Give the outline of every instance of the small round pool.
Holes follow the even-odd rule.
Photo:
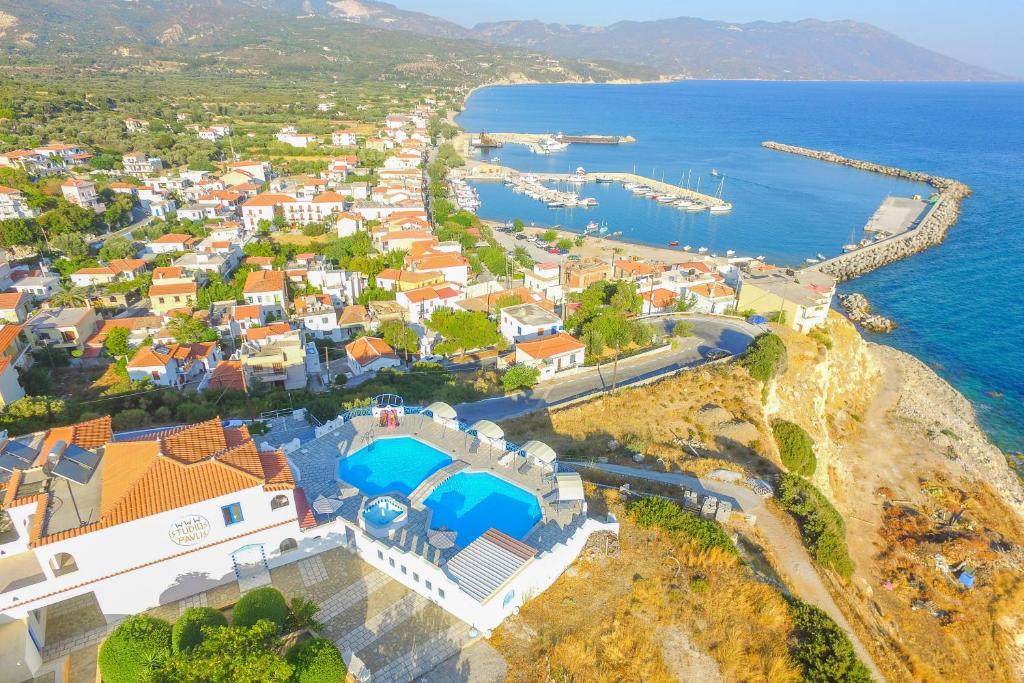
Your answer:
[[[541,518],[541,509],[536,495],[487,472],[459,472],[437,487],[423,503],[432,511],[430,526],[434,528],[446,527],[456,532],[456,543],[463,548],[488,530],[494,528],[521,541]]]
[[[361,527],[372,536],[379,538],[389,537],[398,529],[404,526],[408,519],[408,511],[405,505],[388,496],[381,496],[367,502],[361,513],[362,519]]]

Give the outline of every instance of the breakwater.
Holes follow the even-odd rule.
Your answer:
[[[917,171],[912,171],[861,160],[851,159],[831,152],[810,149],[766,140],[761,146],[767,149],[784,152],[912,181],[927,183],[937,191],[934,203],[916,227],[888,238],[881,239],[858,249],[807,267],[828,274],[840,281],[848,280],[898,260],[906,258],[941,243],[950,229],[959,219],[961,201],[972,193],[970,187],[956,180]]]

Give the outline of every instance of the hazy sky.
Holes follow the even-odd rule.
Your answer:
[[[538,19],[548,22],[602,25],[625,19],[644,20],[682,16],[740,22],[762,19],[776,21],[816,18],[824,20],[850,19],[872,23],[915,43],[970,63],[1024,78],[1024,0],[826,0],[657,0],[519,0],[515,2],[488,0],[387,0],[402,8],[430,13],[470,27],[477,22],[510,19]]]

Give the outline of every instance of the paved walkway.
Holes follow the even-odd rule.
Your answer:
[[[460,622],[449,627],[446,631],[431,638],[412,650],[391,660],[389,664],[373,673],[373,683],[407,683],[430,671],[458,653],[472,638],[470,634],[470,626]]]
[[[429,600],[417,593],[410,592],[394,603],[377,614],[365,620],[362,625],[347,632],[334,642],[343,653],[355,653],[369,647],[379,639],[416,614],[430,604]]]
[[[593,467],[607,472],[689,487],[699,493],[708,493],[732,502],[734,508],[756,516],[758,528],[770,544],[780,564],[779,571],[786,575],[794,591],[801,599],[822,609],[847,633],[859,657],[867,665],[876,681],[886,680],[824,585],[802,543],[790,530],[775,510],[765,504],[765,500],[750,490],[732,483],[693,477],[677,473],[651,471],[620,465],[595,463]]]

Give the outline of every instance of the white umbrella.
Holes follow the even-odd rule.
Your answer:
[[[336,497],[327,497],[320,495],[313,502],[312,507],[315,512],[322,514],[332,514],[338,511],[343,504],[342,500]]]

